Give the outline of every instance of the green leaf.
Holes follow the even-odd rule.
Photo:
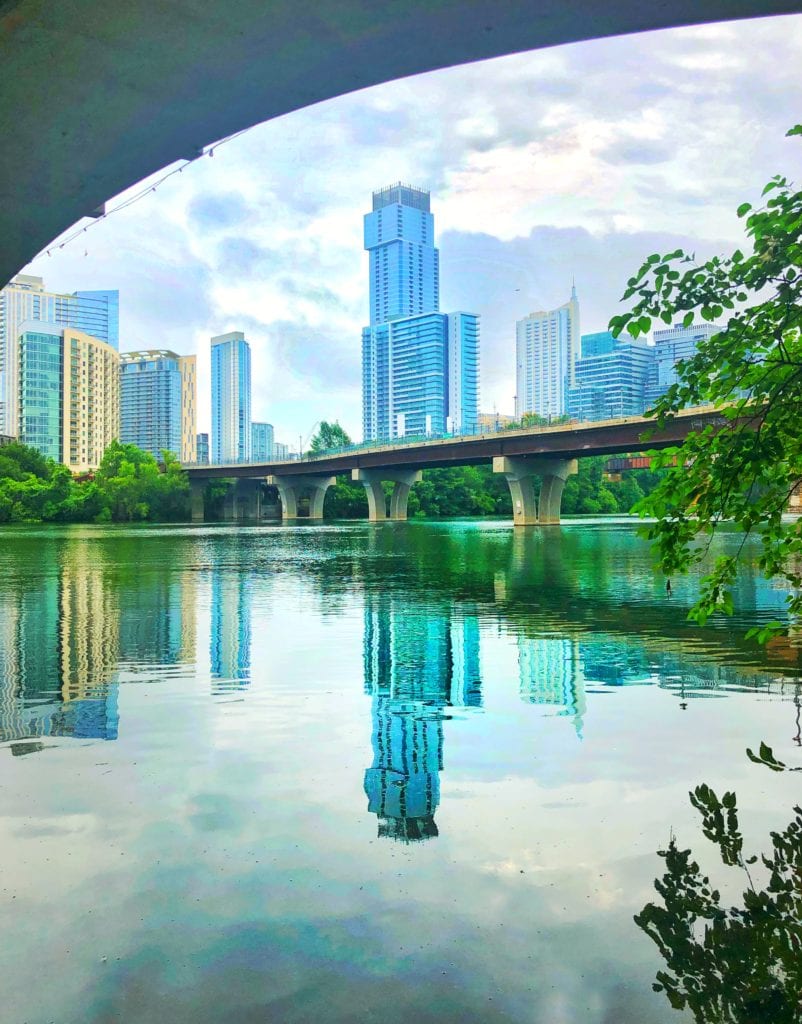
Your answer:
[[[689,311],[691,312],[686,313],[683,319],[683,327],[687,328],[691,326],[694,319],[694,315],[693,311]]]
[[[745,202],[738,207],[737,212],[737,216],[742,219],[752,208],[752,204]]]

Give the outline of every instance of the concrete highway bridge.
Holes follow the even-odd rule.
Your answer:
[[[204,520],[204,492],[209,480],[230,478],[235,482],[225,499],[224,519],[259,521],[264,485],[271,484],[278,489],[283,519],[297,519],[301,498],[309,497],[309,519],[322,519],[325,494],[338,475],[347,474],[366,488],[370,521],[406,520],[409,491],[425,468],[491,464],[507,481],[511,491],[514,525],[559,524],[562,493],[566,479],[577,471],[577,458],[665,449],[681,443],[689,433],[711,425],[724,429],[730,425],[719,409],[707,406],[686,410],[657,430],[654,420],[638,417],[533,428],[489,434],[360,447],[291,461],[185,466],[190,481],[193,521]],[[392,484],[389,507],[384,484]]]

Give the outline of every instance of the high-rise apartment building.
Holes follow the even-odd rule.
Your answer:
[[[185,462],[195,462],[196,394],[195,356],[180,356],[168,350],[145,350],[121,354],[121,440],[125,443],[132,443],[160,459],[163,451],[169,451]]]
[[[533,312],[517,322],[516,341],[516,418],[520,419],[526,412],[545,417],[556,417],[567,413],[567,391],[575,382],[575,365],[580,353],[580,314],[576,288],[572,286],[571,297],[567,303],[554,310]]]
[[[209,464],[210,457],[209,438],[209,433],[202,432],[197,434],[196,441],[196,460],[198,464],[203,465]]]
[[[695,324],[685,327],[680,322],[670,328],[655,331],[653,335],[655,360],[646,389],[646,403],[650,408],[658,398],[667,392],[670,386],[678,381],[677,363],[693,358],[700,342],[720,332],[722,328],[718,325],[710,324]]]
[[[434,222],[428,192],[397,183],[373,194],[373,211],[364,217],[364,243],[369,255],[370,325],[362,330],[363,432],[364,440],[381,440],[442,433],[474,433],[478,428],[479,378],[479,323],[477,315],[464,312],[445,314],[439,312],[439,254],[434,244]]]
[[[78,473],[97,468],[109,443],[120,437],[120,354],[109,344],[75,329],[29,320],[20,324],[19,351],[18,418],[20,439]]]
[[[583,336],[581,345],[582,357],[575,362],[575,384],[568,388],[568,412],[571,417],[583,421],[642,415],[646,407],[645,388],[654,364],[655,349],[642,340],[623,335],[616,340],[609,331]]]
[[[274,437],[274,430],[271,424],[264,422],[252,422],[252,448],[251,457],[254,462],[268,462],[273,459]]]
[[[22,323],[26,321],[39,321],[63,327],[70,326],[101,340],[117,349],[119,345],[119,296],[117,291],[86,291],[64,294],[46,291],[42,277],[19,275],[0,291],[0,434],[16,435],[18,431],[19,336]]]
[[[289,459],[289,446],[286,444],[278,442],[274,442],[273,449],[273,461],[283,461]]]
[[[439,307],[439,253],[434,244],[434,225],[430,207],[430,193],[398,183],[373,193],[371,213],[364,216],[364,247],[369,252],[370,324],[375,325],[400,317],[437,311]]]
[[[363,329],[363,432],[365,439],[389,439],[445,433],[475,433],[478,429],[479,383],[479,324],[477,315],[459,312],[450,314],[432,313],[403,318]]]
[[[197,455],[196,445],[197,417],[197,360],[195,355],[185,355],[178,358],[182,384],[182,412],[181,416],[182,430],[180,457],[182,462],[192,463],[196,461]]]
[[[212,412],[211,461],[216,464],[250,461],[252,437],[251,430],[251,375],[250,348],[242,332],[231,332],[211,339],[211,376]]]

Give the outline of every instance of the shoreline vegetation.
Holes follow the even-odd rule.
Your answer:
[[[0,448],[0,524],[55,523],[185,522],[190,520],[189,487],[187,477],[175,456],[165,451],[161,462],[135,446],[114,441],[107,449],[98,470],[75,478],[68,468],[15,441]],[[489,466],[424,470],[422,481],[413,487],[409,499],[409,518],[428,519],[508,515],[512,513],[509,491],[505,479],[494,474]],[[561,507],[564,515],[626,514],[656,486],[663,474],[646,469],[631,469],[620,479],[604,479],[605,457],[580,460],[578,474],[567,479]],[[364,488],[342,475],[327,494],[324,510],[326,519],[366,519],[368,510]],[[206,490],[207,519],[222,519],[222,504],[230,482],[214,481]]]

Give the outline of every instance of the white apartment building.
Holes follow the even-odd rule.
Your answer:
[[[560,416],[567,412],[567,389],[574,384],[574,366],[581,353],[581,338],[579,304],[575,287],[572,286],[571,297],[567,303],[554,310],[533,312],[517,322],[516,337],[516,403],[515,414],[517,419],[529,412],[548,418]]]

